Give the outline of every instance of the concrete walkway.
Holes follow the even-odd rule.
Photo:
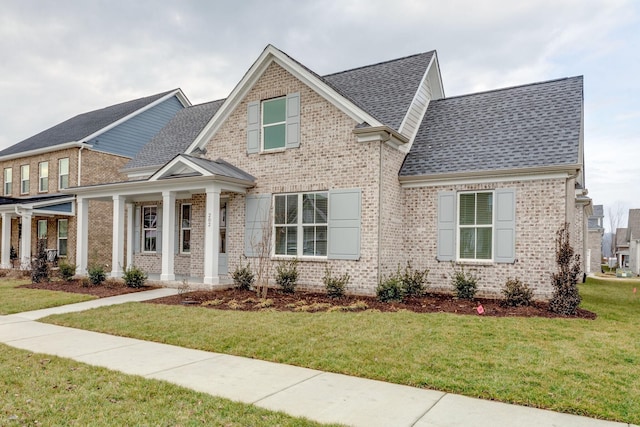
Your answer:
[[[163,380],[195,390],[322,422],[341,423],[356,426],[390,426],[451,427],[455,426],[496,427],[506,426],[621,427],[630,425],[477,399],[436,391],[421,389],[246,358],[196,350],[36,322],[35,320],[51,314],[77,311],[130,301],[140,301],[177,293],[176,289],[160,289],[0,317],[0,342],[21,349],[69,358],[77,361],[147,378]]]

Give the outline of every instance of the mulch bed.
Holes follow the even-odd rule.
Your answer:
[[[330,298],[326,294],[318,293],[297,292],[293,294],[288,294],[276,289],[269,289],[266,301],[259,299],[255,292],[236,289],[210,291],[194,291],[147,301],[147,303],[205,307],[213,309],[251,311],[261,311],[268,310],[298,312],[343,311],[354,312],[368,310],[374,310],[384,312],[411,311],[419,313],[447,313],[501,317],[531,317],[560,318],[595,319],[597,314],[580,308],[575,316],[563,316],[548,311],[548,303],[534,302],[531,306],[521,307],[505,307],[497,300],[488,299],[460,300],[448,295],[428,295],[421,298],[411,298],[402,303],[395,302],[385,303],[378,301],[375,297],[361,296],[347,296],[340,298]],[[100,298],[153,289],[157,287],[130,288],[121,282],[109,280],[99,286],[85,285],[82,280],[60,281],[22,285],[21,287],[35,289],[43,289],[94,295]],[[484,313],[478,314],[478,305],[482,305]]]

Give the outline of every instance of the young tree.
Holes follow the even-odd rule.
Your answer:
[[[556,263],[558,267],[558,271],[552,274],[552,283],[554,290],[552,298],[549,306],[549,310],[556,313],[567,315],[574,315],[581,301],[577,286],[580,274],[581,274],[580,255],[576,253],[570,242],[569,224],[565,223],[556,233]]]

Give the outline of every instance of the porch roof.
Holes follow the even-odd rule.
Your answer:
[[[45,195],[26,197],[0,197],[0,211],[5,212],[18,213],[18,210],[31,210],[33,215],[65,215],[63,216],[75,215],[74,202],[74,196],[69,194],[57,194],[53,195]]]

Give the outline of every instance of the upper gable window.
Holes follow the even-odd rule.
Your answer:
[[[263,150],[268,150],[285,148],[286,142],[286,97],[273,99],[262,102],[262,144]]]

